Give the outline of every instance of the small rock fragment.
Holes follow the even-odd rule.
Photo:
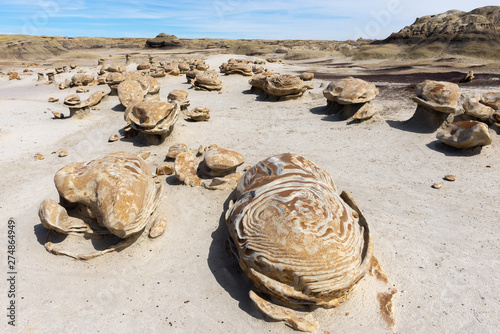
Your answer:
[[[172,163],[165,163],[158,167],[157,166],[156,173],[158,175],[170,175],[174,173],[174,164]]]
[[[457,179],[456,178],[455,176],[450,174],[451,175],[448,175],[444,176],[444,180],[451,181],[449,182],[453,182]]]
[[[48,102],[54,103],[55,102],[59,101],[59,99],[51,97],[49,97]]]
[[[110,136],[108,140],[108,142],[114,142],[119,140],[119,136],[116,134],[114,134]]]
[[[55,111],[51,111],[54,117],[55,118],[60,119],[64,118],[64,115],[61,113]]]
[[[60,151],[58,156],[61,157],[66,157],[67,156],[67,152],[65,150],[61,150],[63,151]]]
[[[435,183],[431,186],[436,189],[441,189],[443,185],[441,184],[443,183]]]
[[[43,154],[39,153],[36,153],[34,157],[35,157],[36,160],[44,160],[44,158]]]
[[[165,232],[166,228],[166,218],[162,216],[163,217],[157,217],[154,221],[149,232],[149,237],[152,238],[156,238],[160,236]]]

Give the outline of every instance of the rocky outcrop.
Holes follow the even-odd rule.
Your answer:
[[[149,39],[146,42],[146,47],[155,48],[173,48],[180,47],[181,43],[179,39],[174,35],[170,35],[163,33],[158,34],[155,38]]]
[[[424,43],[429,44],[436,41],[443,42],[469,42],[486,41],[500,43],[500,6],[486,6],[467,12],[456,10],[451,10],[441,14],[424,16],[419,18],[411,25],[404,28],[398,32],[390,35],[383,43],[412,44]]]

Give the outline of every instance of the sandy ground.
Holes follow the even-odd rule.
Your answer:
[[[436,142],[435,133],[419,133],[405,127],[402,122],[410,118],[417,106],[410,98],[421,73],[467,72],[469,64],[459,63],[439,68],[430,64],[398,69],[394,62],[366,62],[357,65],[340,59],[265,65],[285,75],[313,69],[320,79],[313,80],[314,88],[296,101],[271,101],[249,90],[248,78],[236,75],[222,76],[224,87],[222,93],[191,90],[184,76],[161,78],[161,96],[164,100],[172,89],[187,89],[192,107],[205,106],[211,109],[212,118],[206,122],[192,123],[180,118],[171,135],[161,145],[145,146],[133,138],[108,144],[107,138],[124,127],[123,111],[116,96],[110,96],[86,119],[53,119],[50,110],[68,113],[61,101],[76,88],[61,91],[54,85],[37,85],[36,74],[26,74],[21,81],[8,81],[6,76],[0,77],[0,110],[2,117],[0,132],[0,167],[2,174],[0,201],[0,250],[7,252],[7,220],[12,216],[16,223],[16,327],[9,326],[4,314],[0,329],[12,333],[157,333],[295,333],[282,323],[268,320],[252,304],[248,296],[251,284],[225,249],[227,234],[223,214],[230,191],[211,191],[177,184],[175,177],[162,177],[165,184],[164,197],[157,211],[168,219],[167,233],[155,240],[144,239],[123,250],[85,262],[48,253],[43,246],[47,232],[41,225],[37,213],[39,204],[46,198],[59,199],[52,179],[56,171],[70,162],[91,160],[116,151],[153,152],[147,161],[154,169],[164,161],[170,145],[181,142],[193,149],[214,144],[243,153],[246,167],[278,153],[291,152],[303,155],[331,174],[339,190],[349,190],[364,211],[373,232],[375,252],[390,280],[390,285],[399,291],[394,300],[396,328],[389,330],[380,316],[377,294],[388,289],[371,276],[363,278],[351,299],[335,309],[317,309],[313,313],[320,324],[320,333],[495,333],[500,326],[500,211],[499,200],[500,137],[492,130],[493,144],[480,150],[463,152],[446,148]],[[382,105],[383,122],[351,124],[324,113],[326,101],[321,92],[331,77],[370,75],[381,91],[376,100]],[[476,68],[478,81],[460,86],[465,97],[500,89],[500,65]],[[7,260],[4,256],[0,301],[4,313],[8,307]],[[215,69],[231,55],[212,55],[206,61]],[[95,72],[95,60],[77,61],[81,68],[85,65]],[[457,180],[449,183],[441,179],[447,174],[454,174]],[[441,190],[430,188],[434,182],[445,182]],[[66,149],[68,156],[60,159],[55,152]],[[44,160],[33,159],[37,151],[45,156]],[[47,103],[48,97],[60,98],[58,103]],[[89,94],[107,86],[92,86]],[[15,63],[10,66],[22,71],[21,64]],[[4,73],[12,68],[2,63]]]

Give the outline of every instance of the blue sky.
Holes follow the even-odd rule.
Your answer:
[[[457,9],[468,11],[481,6],[492,5],[492,1],[436,0],[384,0],[380,1],[366,0],[289,0],[267,1],[260,0],[158,1],[114,0],[88,1],[84,0],[0,0],[0,34],[56,35],[60,36],[153,37],[162,32],[176,35],[181,38],[280,39],[307,39],[342,40],[364,38],[384,38],[407,25],[412,24],[417,17],[444,12],[450,9]]]

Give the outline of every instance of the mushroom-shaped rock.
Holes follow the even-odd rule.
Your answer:
[[[195,89],[199,90],[216,91],[220,91],[222,88],[222,81],[218,75],[214,70],[210,70],[203,72],[198,72],[195,78],[192,82]]]
[[[461,149],[471,148],[477,146],[483,146],[491,144],[491,137],[488,131],[488,126],[484,123],[476,121],[460,121],[454,123],[437,133],[437,139],[446,145]]]
[[[181,108],[182,109],[186,109],[190,104],[190,102],[188,98],[189,93],[183,90],[172,90],[168,95],[168,101],[172,103],[175,102],[179,104]]]
[[[495,110],[492,108],[479,102],[480,98],[478,96],[474,98],[470,98],[465,101],[463,105],[464,110],[465,114],[473,118],[474,119],[478,119],[482,121],[488,121],[491,116]]]
[[[313,87],[309,85],[305,85],[303,81],[299,77],[290,75],[276,75],[274,76],[269,76],[267,77],[263,86],[263,89],[265,93],[272,96],[281,97],[294,98],[302,96],[305,91]]]
[[[180,109],[178,105],[165,102],[153,101],[144,101],[130,105],[126,110],[124,115],[125,121],[132,124],[132,128],[147,134],[167,136],[173,128],[175,123],[177,120]]]
[[[483,95],[480,101],[481,103],[494,109],[495,110],[500,110],[500,92],[490,92]]]
[[[116,93],[117,89],[119,84],[125,80],[125,76],[123,73],[119,72],[112,72],[107,75],[105,81],[107,83],[111,90],[111,92]]]
[[[416,96],[411,99],[420,105],[442,113],[456,113],[458,106],[458,101],[461,95],[461,92],[457,84],[447,82],[427,80],[418,84],[415,92]]]
[[[206,150],[203,160],[199,167],[200,171],[203,175],[212,176],[223,176],[232,173],[236,171],[237,167],[244,163],[244,158],[239,152],[221,147],[212,146]]]
[[[205,121],[209,119],[210,119],[210,109],[209,109],[205,107],[197,107],[193,109],[187,114],[187,117],[195,121]]]
[[[39,211],[40,219],[44,227],[64,233],[84,233],[85,237],[104,232],[100,231],[93,231],[93,227],[79,217],[70,217],[66,210],[78,206],[82,209],[77,212],[84,212],[100,226],[120,238],[126,238],[124,241],[108,249],[85,255],[79,255],[59,249],[49,242],[45,245],[47,249],[58,254],[62,254],[81,259],[88,259],[127,246],[136,240],[151,220],[151,216],[158,204],[163,186],[162,184],[155,184],[150,167],[144,160],[132,154],[124,152],[117,152],[103,158],[83,163],[73,163],[62,168],[55,175],[55,184],[61,198],[61,206],[52,200],[45,200],[41,205]]]
[[[335,102],[339,104],[354,104],[365,103],[374,99],[379,93],[379,91],[374,84],[355,78],[350,77],[332,81],[323,92],[323,94],[328,101]]]
[[[181,153],[177,155],[174,165],[174,171],[176,176],[179,181],[187,185],[192,186],[199,186],[201,183],[201,179],[197,176],[195,164],[195,158],[192,152],[187,151]]]
[[[273,319],[282,320],[295,329],[310,331],[317,329],[318,325],[312,316],[300,317],[292,308],[298,308],[306,305],[333,308],[344,302],[351,296],[358,281],[362,279],[371,267],[373,243],[367,222],[351,196],[345,191],[339,197],[331,176],[304,157],[287,153],[263,160],[247,171],[238,182],[235,202],[226,213],[226,224],[229,231],[231,249],[238,259],[240,266],[262,296],[271,296],[276,305],[250,290],[250,297],[261,310]]]
[[[80,98],[77,94],[74,94],[67,96],[64,101],[64,105],[68,107],[70,111],[70,117],[80,118],[84,118],[86,116],[90,113],[90,107],[86,103],[82,103]]]
[[[405,123],[425,132],[433,132],[437,129],[446,127],[453,122],[454,114],[458,108],[458,101],[461,94],[459,87],[453,83],[427,80],[418,84],[415,91],[416,96],[411,99],[418,104],[417,108],[413,116]]]
[[[117,89],[118,95],[120,102],[123,106],[127,107],[133,103],[144,101],[143,100],[146,94],[142,88],[139,82],[132,80],[124,80],[118,85]]]

